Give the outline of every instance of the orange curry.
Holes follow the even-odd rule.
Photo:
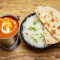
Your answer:
[[[0,38],[8,38],[12,36],[17,32],[18,28],[18,24],[17,20],[13,19],[15,18],[9,17],[1,17],[0,20]]]

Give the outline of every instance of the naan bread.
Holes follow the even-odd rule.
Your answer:
[[[49,45],[54,44],[59,42],[54,38],[53,38],[49,32],[48,32],[46,28],[44,28],[44,33],[46,44]]]
[[[35,9],[35,13],[36,11],[37,15],[44,25],[45,27],[54,38],[59,42],[60,42],[60,12],[53,8],[48,6],[40,6],[36,8]],[[47,34],[47,36],[48,36],[48,35]],[[49,38],[49,40],[50,40],[50,39]],[[55,42],[55,41],[54,40],[54,42]]]

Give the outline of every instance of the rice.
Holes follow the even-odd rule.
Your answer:
[[[45,44],[45,40],[43,30],[44,30],[43,25],[39,20],[36,15],[34,15],[28,18],[27,19],[23,24],[23,29],[22,33],[24,37],[24,38],[27,42],[33,46],[37,47],[41,47],[42,48],[46,46]]]

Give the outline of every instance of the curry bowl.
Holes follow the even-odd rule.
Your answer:
[[[15,20],[16,20],[17,24],[18,24],[18,28],[16,32],[16,33],[11,36],[7,38],[4,38],[4,35],[3,38],[0,38],[0,47],[4,49],[5,50],[9,50],[7,51],[14,50],[17,46],[18,44],[19,46],[18,41],[21,39],[19,38],[18,37],[19,26],[20,28],[19,24],[18,20],[19,22],[19,16],[16,17],[12,15],[6,14],[4,15],[0,15],[0,18],[5,18],[6,17],[11,18]],[[8,24],[8,22],[5,23]],[[8,19],[7,18],[7,20],[8,20]],[[3,20],[2,19],[2,21],[3,21]],[[1,27],[1,29],[2,29],[2,28]],[[11,34],[12,34],[12,33],[11,32]],[[8,35],[9,35],[9,34],[8,33]]]

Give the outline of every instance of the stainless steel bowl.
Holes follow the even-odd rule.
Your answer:
[[[4,49],[5,50],[9,50],[7,51],[11,50],[14,50],[18,44],[19,43],[18,39],[19,41],[18,35],[19,27],[21,26],[19,26],[17,32],[12,36],[8,38],[0,38],[0,47]],[[0,17],[11,17],[15,19],[18,23],[19,24],[19,18],[21,17],[18,16],[16,17],[12,15],[4,14],[6,15],[0,15]]]

